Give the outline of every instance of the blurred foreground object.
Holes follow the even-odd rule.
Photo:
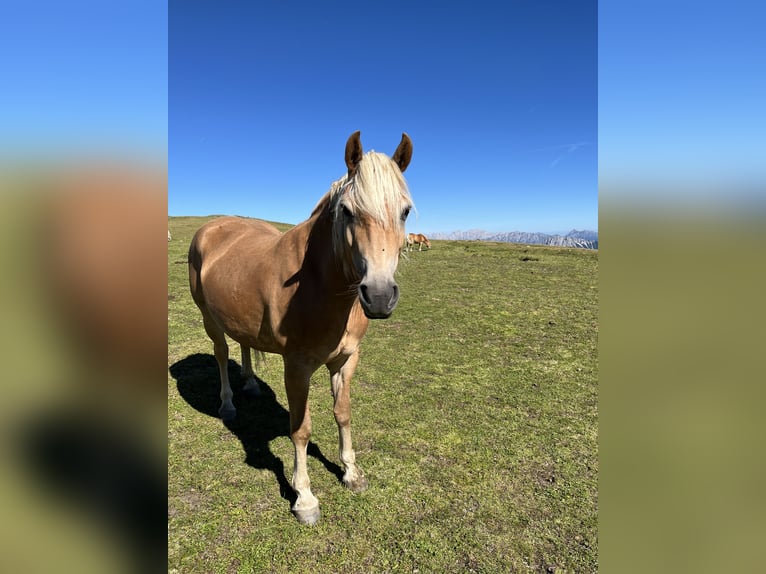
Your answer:
[[[166,292],[167,258],[160,242],[162,226],[166,227],[167,167],[100,161],[65,167],[7,170],[0,175],[0,262],[5,274],[0,286],[3,319],[0,336],[5,372],[2,378],[0,505],[5,510],[0,525],[0,567],[3,571],[110,572],[150,571],[165,568],[166,540]]]
[[[701,190],[697,197],[674,198],[672,188],[647,190],[644,197],[603,186],[600,202],[599,434],[599,566],[606,572],[725,572],[759,570],[766,560],[764,548],[766,500],[760,487],[764,473],[762,407],[766,399],[761,359],[766,339],[766,316],[763,295],[766,273],[763,263],[766,244],[766,203],[749,189]]]

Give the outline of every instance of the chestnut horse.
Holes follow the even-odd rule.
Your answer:
[[[345,150],[346,175],[335,182],[314,209],[309,219],[284,233],[262,221],[226,216],[209,222],[194,234],[189,253],[190,288],[194,300],[202,313],[204,328],[213,342],[221,380],[221,419],[229,420],[236,416],[227,370],[228,348],[225,335],[240,343],[242,350],[242,371],[247,378],[246,391],[258,392],[258,383],[252,373],[250,349],[283,355],[284,379],[289,406],[290,431],[295,453],[292,486],[298,498],[291,509],[300,522],[313,525],[320,517],[318,501],[312,493],[307,468],[307,449],[312,429],[308,403],[310,376],[323,364],[329,369],[334,405],[334,415],[339,431],[339,452],[345,471],[342,483],[355,493],[367,489],[367,480],[355,460],[350,431],[350,383],[359,359],[359,345],[371,319],[389,318],[399,299],[399,289],[394,279],[406,219],[413,205],[403,174],[412,157],[412,142],[405,133],[393,157],[372,151],[363,154],[359,131],[349,137]]]
[[[428,249],[432,248],[430,242],[425,235],[421,234],[409,233],[406,240],[407,244],[407,251],[411,250],[417,242],[419,247],[418,251],[422,251],[422,245],[426,245]]]

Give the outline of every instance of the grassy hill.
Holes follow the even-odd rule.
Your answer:
[[[319,498],[323,518],[315,527],[301,526],[290,513],[290,480],[293,462],[280,356],[268,355],[257,371],[267,391],[259,400],[240,396],[239,346],[231,344],[230,372],[239,419],[227,428],[217,417],[219,382],[211,345],[188,291],[186,254],[193,232],[210,217],[172,217],[168,222],[174,240],[168,243],[168,294],[169,571],[187,572],[597,572],[597,417],[598,251],[498,243],[434,241],[432,250],[411,253],[399,266],[400,303],[390,320],[371,322],[352,387],[352,427],[357,459],[371,483],[368,491],[356,496],[340,485],[336,427],[333,417],[329,378],[324,368],[313,376],[310,398],[314,430],[308,454],[313,493]]]

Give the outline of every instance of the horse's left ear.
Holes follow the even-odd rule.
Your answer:
[[[410,162],[412,157],[413,147],[412,143],[409,137],[406,133],[403,133],[401,141],[392,158],[392,159],[399,167],[401,172],[405,171]]]
[[[345,151],[345,160],[348,170],[348,176],[352,177],[356,171],[357,168],[363,157],[363,153],[360,136],[360,131],[356,131],[347,140]]]

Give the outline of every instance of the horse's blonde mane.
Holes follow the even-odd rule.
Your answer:
[[[332,183],[329,191],[319,202],[314,210],[314,214],[329,204],[329,210],[334,222],[333,242],[336,253],[342,253],[344,221],[341,205],[345,205],[356,215],[367,215],[377,222],[385,229],[400,225],[402,213],[406,208],[414,208],[407,184],[401,172],[394,162],[384,154],[372,150],[364,154],[353,176],[349,178],[347,174]],[[400,229],[403,237],[403,224]]]
[[[392,223],[398,223],[402,210],[413,205],[407,184],[400,170],[387,155],[370,150],[363,157],[350,181],[347,174],[332,184],[329,193],[330,207],[336,220],[342,200],[354,214],[366,214],[386,228]]]

